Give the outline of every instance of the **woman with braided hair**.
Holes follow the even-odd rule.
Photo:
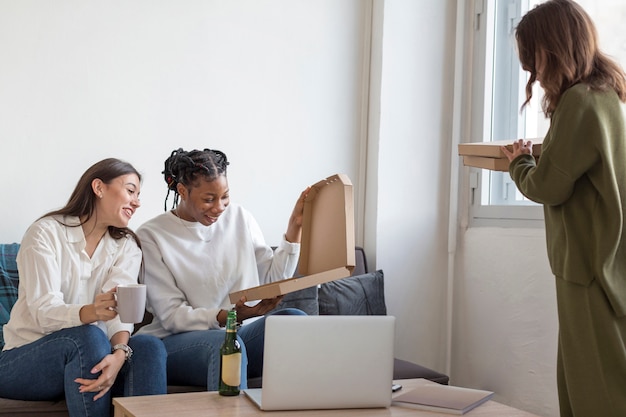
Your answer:
[[[290,217],[286,233],[275,251],[266,244],[259,226],[251,214],[244,208],[231,202],[227,176],[228,159],[222,151],[208,149],[187,151],[178,148],[165,161],[164,177],[168,187],[165,212],[142,225],[137,231],[143,245],[146,273],[148,308],[154,317],[152,323],[142,328],[139,333],[150,334],[162,338],[168,353],[167,368],[169,384],[201,386],[211,390],[218,389],[220,360],[219,349],[224,339],[224,329],[228,310],[234,308],[229,299],[229,293],[263,284],[292,277],[298,263],[304,202],[308,189],[301,193]],[[243,354],[241,388],[247,388],[247,378],[261,377],[262,369],[264,333],[264,315],[275,309],[280,301],[279,297],[261,301],[250,307],[243,298],[234,305],[239,322],[256,317],[260,319],[244,322],[238,332]],[[296,309],[281,309],[271,314],[306,314]],[[167,202],[170,192],[174,193],[172,209],[167,212]]]

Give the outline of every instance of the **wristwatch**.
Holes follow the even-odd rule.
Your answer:
[[[125,352],[125,360],[129,360],[132,357],[133,351],[128,345],[124,344],[117,344],[112,347],[112,353],[113,353],[117,350],[121,350]]]

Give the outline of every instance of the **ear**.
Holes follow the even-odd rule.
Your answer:
[[[98,178],[97,178],[92,181],[91,186],[94,193],[98,198],[102,198],[103,194],[104,184],[102,180]]]
[[[187,197],[188,192],[187,187],[180,183],[177,183],[177,191],[180,196],[184,201]]]

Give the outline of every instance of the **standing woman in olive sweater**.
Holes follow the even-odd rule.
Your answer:
[[[509,171],[519,190],[530,199],[543,205],[549,262],[555,276],[559,324],[557,376],[561,417],[586,416],[626,417],[626,348],[624,344],[626,337],[626,132],[622,104],[626,99],[626,79],[622,69],[599,50],[596,30],[591,19],[579,5],[569,0],[551,0],[537,6],[525,15],[516,29],[516,39],[522,68],[530,73],[524,106],[531,100],[533,83],[539,81],[545,93],[542,103],[543,112],[550,118],[550,127],[543,141],[541,157],[536,161],[531,155],[531,141],[519,140],[513,144],[513,152],[504,151],[511,162]]]

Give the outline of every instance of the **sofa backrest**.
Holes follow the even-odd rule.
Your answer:
[[[337,280],[322,284],[318,290],[318,313],[321,315],[386,315],[387,313],[384,292],[384,274],[382,270],[376,271]]]
[[[369,269],[365,252],[362,247],[356,246],[355,249],[355,267],[351,275],[354,276],[361,275],[369,272]]]
[[[285,295],[282,302],[277,308],[291,307],[300,309],[310,315],[386,315],[386,308],[384,292],[384,274],[382,270],[369,272],[366,256],[363,248],[356,246],[355,251],[355,266],[351,276],[322,284],[318,287],[311,287]]]
[[[16,260],[16,256],[19,249],[19,244],[14,243],[10,244],[0,244],[0,350],[4,345],[4,340],[2,331],[3,327],[9,320],[10,312],[18,297],[18,289],[19,281]]]

